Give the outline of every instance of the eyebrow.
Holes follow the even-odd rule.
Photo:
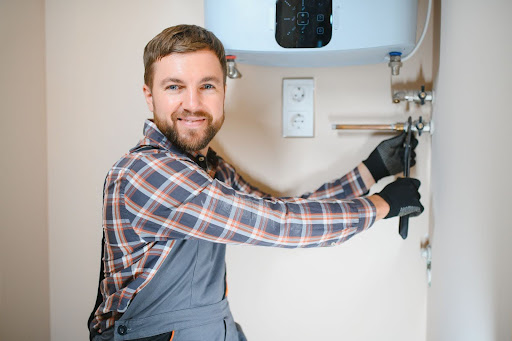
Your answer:
[[[171,77],[166,77],[168,78],[163,79],[161,83],[162,86],[169,82],[179,84],[184,84],[184,81],[180,79]],[[200,83],[209,82],[213,81],[214,82],[221,83],[220,79],[218,77],[214,76],[206,76],[200,80]]]
[[[200,82],[202,83],[204,82],[208,82],[212,81],[220,83],[220,79],[218,77],[214,76],[206,76],[208,77],[204,77]]]
[[[164,79],[163,79],[161,83],[161,85],[163,85],[170,82],[175,83],[181,84],[185,83],[181,80],[176,78],[168,77]]]

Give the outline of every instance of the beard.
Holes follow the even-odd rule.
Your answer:
[[[171,143],[173,145],[186,152],[194,152],[199,151],[207,147],[208,145],[220,129],[224,121],[224,113],[218,122],[213,122],[213,117],[208,113],[203,111],[191,112],[186,111],[181,113],[174,112],[171,116],[173,124],[172,126],[168,124],[164,121],[160,121],[155,114],[154,122],[158,128]],[[184,118],[191,116],[196,117],[204,117],[207,123],[206,127],[202,129],[196,129],[178,128],[178,116]]]

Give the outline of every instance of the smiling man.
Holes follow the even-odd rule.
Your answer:
[[[224,120],[225,76],[217,55],[210,50],[204,49],[190,53],[174,53],[163,57],[149,67],[150,74],[143,88],[145,97],[150,111],[154,113],[154,123],[173,145],[185,151],[200,152],[206,156],[209,143],[220,129]]]
[[[385,187],[379,194],[365,196],[372,185],[383,177],[396,174],[403,170],[403,135],[381,142],[368,158],[346,175],[298,198],[279,198],[263,193],[249,184],[208,146],[223,124],[226,83],[226,60],[222,44],[211,32],[194,25],[180,25],[166,29],[149,42],[144,51],[145,70],[143,92],[153,119],[145,122],[143,139],[113,166],[107,175],[104,188],[102,267],[96,305],[88,322],[91,340],[175,340],[246,340],[240,326],[234,322],[227,300],[225,253],[226,244],[297,248],[334,246],[369,228],[377,219],[421,213],[423,209],[418,191],[420,181],[413,179],[399,179]]]

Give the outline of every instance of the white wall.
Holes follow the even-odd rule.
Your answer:
[[[509,244],[512,239],[512,224],[510,220],[510,206],[512,154],[510,150],[512,120],[509,101],[512,70],[510,59],[512,48],[510,37],[512,26],[510,19],[512,4],[509,0],[474,1],[443,1],[441,12],[441,34],[440,65],[434,116],[437,128],[433,141],[433,208],[435,220],[433,235],[433,284],[429,293],[428,340],[436,341],[451,340],[512,340],[512,334],[512,249]]]
[[[1,150],[0,193],[0,215],[1,219],[0,232],[0,340],[11,341],[48,340],[50,332],[49,323],[49,297],[47,199],[47,161],[45,92],[44,0],[8,1],[1,0],[0,5],[0,101],[1,124],[0,145]]]
[[[164,0],[147,2],[133,0],[91,1],[46,0],[49,201],[51,324],[52,340],[84,340],[87,334],[85,323],[95,299],[100,252],[101,228],[101,196],[104,177],[110,166],[141,137],[143,119],[150,116],[141,93],[143,78],[142,52],[145,43],[165,27],[180,23],[203,24],[203,1]],[[397,220],[385,221],[340,247],[321,250],[278,250],[266,248],[232,247],[228,249],[228,277],[232,310],[251,340],[317,339],[380,340],[424,340],[426,332],[426,299],[425,266],[419,252],[419,242],[428,229],[429,217],[427,213],[412,221],[409,239],[403,242],[397,232]],[[376,144],[387,136],[364,133],[338,133],[331,130],[331,124],[337,122],[404,122],[409,114],[419,115],[418,110],[405,111],[407,106],[391,104],[389,67],[382,65],[321,69],[286,69],[240,65],[244,78],[229,82],[226,106],[226,122],[215,143],[216,150],[237,166],[241,173],[265,189],[273,188],[276,194],[292,195],[315,189],[325,181],[344,174],[369,154]],[[314,77],[316,88],[315,117],[315,139],[282,139],[280,130],[282,77]],[[427,84],[432,80],[432,37],[430,33],[418,55],[406,64],[397,82],[416,80],[420,69]],[[422,190],[424,197],[429,198],[429,138],[425,135],[418,150],[419,158],[415,173],[424,183]]]

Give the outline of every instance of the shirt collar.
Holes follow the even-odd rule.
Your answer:
[[[164,149],[169,150],[175,149],[178,150],[178,148],[174,148],[170,142],[165,136],[157,127],[155,123],[152,120],[146,119],[143,130],[144,138],[143,140],[139,142],[139,145],[146,145],[157,146]]]

